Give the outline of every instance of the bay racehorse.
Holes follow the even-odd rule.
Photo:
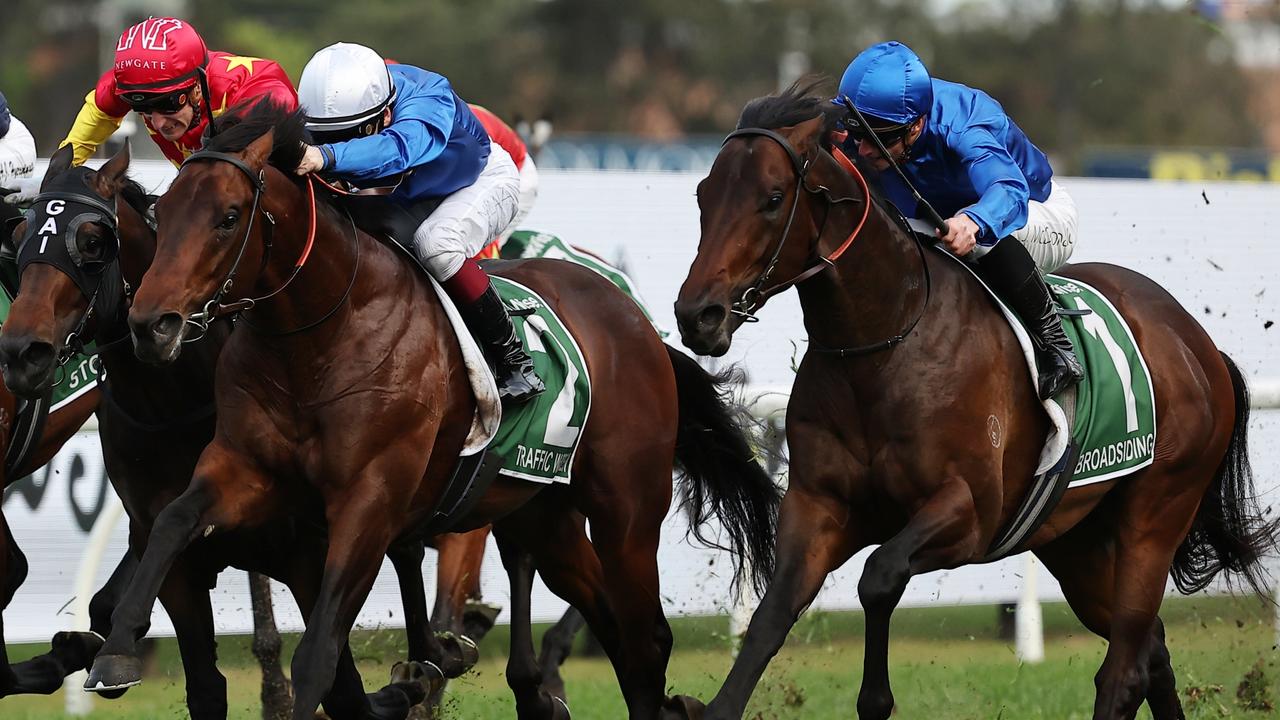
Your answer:
[[[110,631],[110,617],[133,574],[158,514],[185,489],[200,453],[214,435],[213,379],[215,362],[229,333],[226,324],[215,325],[174,364],[157,368],[135,358],[126,320],[130,288],[136,287],[155,255],[155,234],[145,218],[153,199],[126,177],[130,157],[127,146],[97,171],[70,167],[71,151],[66,147],[51,158],[38,205],[54,199],[63,203],[60,216],[89,218],[75,227],[58,226],[72,237],[57,236],[41,254],[37,238],[20,247],[21,290],[0,333],[0,361],[7,383],[23,395],[40,396],[55,381],[60,363],[89,339],[95,340],[108,378],[101,386],[103,399],[97,410],[106,472],[130,519],[130,551],[90,603],[91,629],[104,638]],[[224,535],[190,547],[176,559],[158,595],[173,623],[185,671],[188,708],[193,718],[226,718],[226,681],[216,666],[216,646],[209,590],[227,564],[264,573],[288,585],[305,614],[314,602],[325,546],[322,520],[299,515],[293,522]],[[403,718],[426,692],[419,682],[398,682],[366,698],[348,649],[343,649],[337,682],[325,706],[335,717]],[[406,617],[423,619],[416,625],[410,620],[410,643],[420,660],[429,659],[423,647],[430,636],[425,616],[420,545],[402,547],[390,553],[396,566],[418,590],[417,613],[412,597],[406,596]],[[59,634],[54,646],[88,647],[78,667],[57,668],[69,671],[86,668],[102,641],[85,642],[75,634]],[[61,688],[62,676],[46,665],[40,678],[45,693]]]
[[[459,348],[439,301],[419,269],[398,252],[356,229],[309,181],[294,177],[304,135],[301,118],[264,103],[224,113],[206,150],[188,160],[156,207],[159,230],[155,260],[135,295],[129,321],[139,357],[161,363],[176,360],[189,329],[217,314],[243,312],[219,360],[216,379],[217,431],[198,462],[189,488],[158,517],[139,568],[113,616],[112,630],[90,673],[89,684],[119,685],[137,680],[136,640],[172,561],[194,539],[283,522],[300,502],[321,505],[328,528],[328,553],[315,606],[292,662],[296,717],[309,719],[334,680],[335,662],[391,542],[420,532],[437,507],[471,424],[475,404]],[[654,718],[663,699],[671,633],[662,611],[656,559],[659,532],[671,500],[673,461],[684,471],[683,495],[696,532],[710,516],[718,516],[730,546],[756,572],[768,575],[778,494],[708,374],[691,359],[665,346],[634,303],[598,274],[571,263],[533,260],[503,264],[498,272],[536,290],[556,309],[584,352],[592,383],[591,416],[583,430],[570,485],[542,485],[499,476],[457,530],[491,523],[512,582],[512,651],[506,674],[522,717],[558,716],[564,711],[542,691],[529,628],[530,585],[535,568],[550,588],[580,610],[610,656],[632,717]]]
[[[852,164],[839,162],[828,141],[841,113],[809,85],[749,103],[697,191],[702,233],[698,252],[675,305],[683,342],[698,354],[723,355],[743,320],[770,296],[795,285],[811,344],[796,373],[786,419],[791,481],[781,507],[775,571],[727,680],[702,717],[739,718],[766,666],[828,575],[861,549],[875,544],[857,587],[865,612],[865,665],[856,711],[863,720],[889,718],[894,706],[887,666],[890,616],[912,575],[979,562],[1026,494],[1048,426],[1015,336],[970,273],[899,226]],[[1145,698],[1156,720],[1183,717],[1159,611],[1169,573],[1183,592],[1202,589],[1221,571],[1241,575],[1259,591],[1266,586],[1260,558],[1274,546],[1275,532],[1256,508],[1246,452],[1248,398],[1240,373],[1189,313],[1152,280],[1124,268],[1084,263],[1061,271],[1101,289],[1129,323],[1152,374],[1158,425],[1154,464],[1124,478],[1070,489],[1046,523],[1026,543],[1056,576],[1074,612],[1089,629],[1110,641],[1096,680],[1095,719],[1133,718]]]

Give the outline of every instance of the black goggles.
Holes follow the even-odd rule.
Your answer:
[[[169,114],[177,112],[190,103],[193,87],[188,87],[164,93],[126,92],[118,96],[135,111],[142,114],[159,113]]]

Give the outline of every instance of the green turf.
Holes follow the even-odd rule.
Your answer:
[[[898,705],[896,720],[1091,718],[1094,675],[1105,651],[1105,644],[1082,629],[1062,604],[1044,606],[1047,660],[1039,665],[1020,665],[1010,643],[995,638],[997,610],[991,607],[904,609],[894,615],[891,674]],[[1274,644],[1273,609],[1253,599],[1198,598],[1168,600],[1163,611],[1175,669],[1189,718],[1275,718],[1275,711],[1248,708],[1236,693],[1246,675],[1261,661],[1262,680],[1246,684],[1255,706],[1280,697],[1280,669]],[[747,718],[853,718],[862,659],[861,613],[811,613],[798,624],[785,648],[769,667],[750,707]],[[707,699],[714,694],[731,664],[723,617],[673,620],[677,646],[667,674],[670,689]],[[504,678],[506,628],[498,628],[482,643],[483,660],[472,673],[451,685],[445,718],[513,718],[513,706]],[[151,675],[118,702],[96,701],[93,718],[184,718],[181,672],[173,641],[160,641]],[[572,706],[578,719],[626,717],[610,665],[600,658],[573,657],[564,669]],[[245,637],[227,637],[220,642],[221,666],[229,678],[231,718],[257,718],[257,678]],[[352,644],[370,688],[379,683],[404,648],[398,632],[357,632]],[[62,696],[18,697],[0,700],[0,719],[61,718]],[[42,651],[34,646],[10,647],[11,658],[19,659]]]

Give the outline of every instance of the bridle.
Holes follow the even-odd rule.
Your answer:
[[[82,190],[75,182],[84,182],[81,176],[55,179],[53,189],[41,193],[35,198],[27,215],[27,230],[15,250],[19,281],[26,267],[33,263],[50,264],[73,281],[87,300],[87,308],[65,339],[55,358],[56,367],[63,368],[75,355],[85,353],[85,337],[88,326],[95,314],[108,318],[115,317],[132,292],[124,280],[119,265],[118,198],[112,198],[110,204],[86,188]],[[95,261],[85,259],[77,246],[77,232],[85,223],[97,223],[108,230],[107,246],[110,257]],[[128,335],[98,345],[94,352],[127,339]],[[57,233],[49,233],[42,228],[49,223],[55,224]],[[43,216],[47,223],[38,222]]]
[[[765,128],[750,127],[737,129],[726,137],[721,146],[735,138],[762,136],[774,141],[787,153],[797,178],[797,186],[787,218],[777,245],[764,270],[730,307],[730,312],[742,318],[744,322],[755,322],[759,319],[753,314],[770,297],[804,281],[833,266],[860,234],[869,216],[872,198],[867,181],[855,164],[836,146],[831,146],[830,153],[834,160],[856,180],[862,191],[862,197],[832,197],[830,189],[823,186],[810,187],[806,182],[808,172],[812,165],[811,158],[803,158],[787,139],[775,131]],[[863,202],[863,212],[853,230],[835,250],[826,256],[819,256],[805,269],[789,280],[762,289],[776,268],[793,223],[802,191],[825,198],[829,206],[845,202]],[[822,347],[810,338],[810,349],[815,352],[833,354],[842,357],[863,355],[887,349],[905,340],[926,312],[931,294],[931,275],[922,244],[918,239],[914,242],[919,252],[925,278],[926,297],[920,312],[905,330],[887,339],[866,345],[841,348]],[[820,227],[817,237],[821,237],[823,231]]]
[[[203,304],[202,311],[191,315],[186,321],[199,329],[199,335],[183,340],[187,342],[197,340],[207,332],[210,323],[217,318],[250,310],[258,304],[284,291],[298,275],[310,256],[314,244],[318,221],[314,184],[308,175],[309,223],[306,243],[290,274],[281,285],[267,294],[257,297],[247,297],[222,305],[222,300],[230,292],[252,234],[254,222],[259,212],[266,181],[265,168],[255,172],[239,157],[226,153],[202,150],[193,154],[184,160],[182,167],[190,163],[203,161],[228,163],[241,171],[253,186],[254,194],[248,222],[235,259],[225,279],[207,302]],[[276,220],[266,208],[261,208],[261,213],[268,224],[263,234],[264,251],[258,273],[264,270],[269,260],[272,246],[272,232]],[[345,301],[351,291],[349,286],[347,291],[334,309],[325,314],[321,322],[331,316]],[[306,327],[313,327],[317,322]]]
[[[855,177],[862,189],[864,210],[854,229],[837,249],[825,257],[819,257],[804,270],[790,280],[763,289],[776,268],[794,220],[802,190],[809,193],[826,197],[829,204],[860,201],[857,197],[831,198],[829,189],[823,186],[811,187],[806,184],[807,173],[811,165],[811,159],[802,157],[786,138],[771,129],[755,127],[737,129],[726,137],[721,146],[735,138],[762,136],[773,140],[787,153],[797,178],[797,188],[779,241],[765,269],[731,306],[731,312],[743,318],[743,322],[755,322],[759,319],[753,314],[770,297],[813,276],[831,266],[848,248],[860,233],[869,215],[871,195],[865,179],[852,162],[834,147],[832,155]]]

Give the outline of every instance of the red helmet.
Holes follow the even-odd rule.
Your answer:
[[[203,40],[190,24],[182,20],[167,17],[147,19],[125,30],[117,42],[114,65],[114,74],[118,93],[128,100],[131,93],[152,96],[192,86],[198,81],[199,71],[207,64],[207,49]]]

